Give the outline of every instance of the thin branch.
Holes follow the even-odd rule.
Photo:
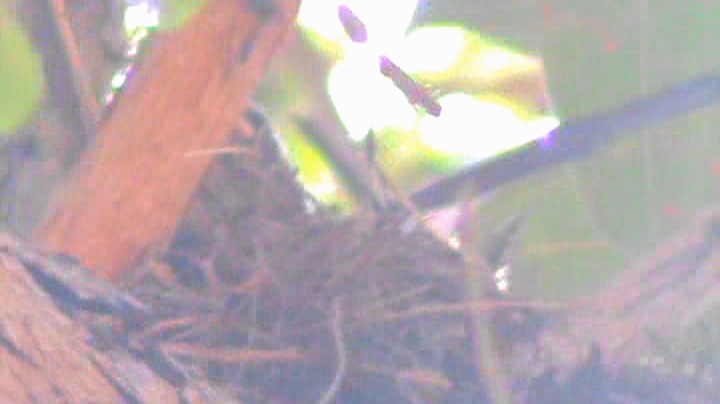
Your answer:
[[[71,94],[62,94],[64,101],[69,99],[69,103],[63,106],[72,110],[72,114],[79,124],[84,133],[83,139],[91,139],[96,134],[100,108],[99,104],[94,96],[84,68],[79,48],[72,29],[68,20],[64,0],[43,0],[42,7],[46,8],[48,28],[53,31],[52,40],[58,39],[53,53],[58,58],[45,61],[53,66],[47,67],[62,71],[60,79],[69,81],[71,88]]]
[[[479,299],[481,300],[472,300],[459,303],[454,303],[416,306],[409,310],[389,313],[372,322],[391,322],[412,319],[420,317],[439,316],[445,316],[455,314],[471,315],[474,313],[489,313],[498,310],[510,308],[529,308],[550,311],[555,311],[564,310],[570,308],[569,305],[528,301],[510,300]]]
[[[182,356],[215,361],[222,363],[253,363],[276,362],[295,362],[303,360],[305,355],[300,351],[293,349],[274,350],[252,349],[242,349],[226,347],[209,347],[197,344],[174,342],[167,342],[159,344],[161,351],[168,355]]]
[[[619,108],[585,118],[563,124],[538,141],[530,143],[509,154],[491,160],[470,165],[456,173],[434,181],[412,194],[412,199],[419,208],[424,210],[435,209],[457,201],[460,193],[466,186],[473,186],[476,195],[485,194],[501,186],[544,169],[567,162],[586,158],[609,144],[624,134],[631,133],[641,127],[659,123],[674,117],[720,102],[720,74],[706,76],[682,83],[650,96],[640,98],[630,102]]]
[[[365,372],[387,377],[392,377],[398,380],[408,381],[421,386],[440,388],[444,390],[449,390],[454,387],[453,381],[448,378],[444,373],[429,369],[420,368],[404,369],[396,369],[373,365],[365,365],[355,366],[352,368]]]
[[[342,327],[342,302],[340,297],[333,300],[333,313],[329,323],[334,337],[337,356],[337,368],[335,376],[330,385],[318,403],[323,404],[329,404],[335,402],[335,398],[341,386],[345,376],[347,367],[347,350],[345,345]]]
[[[479,375],[481,375],[493,402],[497,404],[510,404],[512,400],[512,393],[509,379],[502,359],[498,353],[494,327],[488,314],[476,310],[468,312],[469,333],[474,353],[475,364]],[[483,276],[491,272],[487,262],[478,254],[480,243],[477,232],[481,227],[478,223],[477,217],[470,203],[466,201],[463,207],[467,222],[462,231],[464,243],[463,253],[466,264],[464,271],[464,293],[467,300],[474,301],[483,301],[487,296],[488,279]]]
[[[660,245],[649,258],[626,270],[613,284],[584,304],[574,306],[586,306],[587,310],[579,310],[571,315],[566,324],[550,328],[542,338],[553,343],[547,346],[552,350],[551,355],[555,364],[573,365],[583,360],[582,350],[568,347],[581,347],[597,343],[611,362],[635,360],[649,349],[648,335],[664,338],[682,334],[686,328],[709,310],[717,307],[720,294],[714,270],[719,260],[718,234],[720,227],[720,212],[716,209],[708,214],[700,225],[692,231]]]

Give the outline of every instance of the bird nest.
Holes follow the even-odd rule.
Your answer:
[[[126,283],[129,290],[152,309],[152,316],[128,334],[128,346],[151,355],[176,386],[192,378],[204,378],[245,402],[459,402],[481,402],[493,398],[493,381],[481,370],[483,351],[491,347],[509,381],[504,387],[512,396],[534,402],[556,402],[595,393],[631,399],[662,378],[670,388],[662,390],[663,400],[700,391],[681,373],[660,374],[656,369],[639,367],[636,358],[610,363],[613,350],[602,334],[583,325],[599,311],[598,306],[562,310],[507,298],[485,290],[482,301],[470,300],[467,293],[466,258],[429,232],[420,218],[402,207],[345,217],[318,204],[302,190],[275,139],[267,136],[248,146],[246,137],[235,138],[239,147],[253,146],[254,158],[220,155],[203,184],[171,244],[149,255]],[[482,312],[495,342],[479,347],[473,319]],[[572,326],[553,327],[559,317],[572,320]],[[614,315],[608,324],[625,324]],[[557,359],[571,351],[572,361]]]

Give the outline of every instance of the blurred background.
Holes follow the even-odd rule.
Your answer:
[[[289,142],[289,148],[309,189],[321,200],[346,207],[350,198],[330,167],[307,142],[307,136],[292,124],[292,116],[308,116],[359,141],[371,129],[377,134],[380,164],[401,189],[411,192],[431,180],[454,172],[468,164],[495,158],[543,136],[561,123],[592,116],[691,79],[720,71],[720,3],[704,1],[564,1],[512,0],[503,2],[466,0],[341,1],[303,0],[299,21],[301,28],[284,60],[277,63],[258,97]],[[586,296],[608,284],[624,268],[651,252],[659,243],[694,225],[699,213],[720,203],[720,110],[716,105],[634,131],[582,162],[566,164],[537,173],[504,187],[484,199],[480,220],[493,230],[514,214],[524,218],[512,256],[511,290],[518,295],[553,300]],[[422,83],[434,89],[443,111],[437,119],[409,105],[401,92],[377,70],[377,54],[385,54]],[[351,42],[338,21],[336,2],[348,5],[368,27],[368,42],[361,44]],[[452,228],[452,207],[435,213],[437,223]]]
[[[455,173],[465,166],[501,158],[569,121],[581,120],[698,77],[720,73],[720,2],[703,0],[628,0],[624,1],[530,0],[485,1],[477,0],[303,0],[297,29],[273,64],[256,97],[281,135],[307,189],[320,200],[346,213],[358,212],[360,205],[338,174],[337,165],[300,120],[361,145],[370,130],[376,135],[378,163],[398,188],[409,194],[435,179]],[[585,160],[541,170],[483,196],[479,222],[491,232],[513,217],[523,218],[507,266],[511,269],[508,288],[513,295],[553,301],[566,301],[602,290],[630,265],[649,255],[658,244],[695,226],[700,214],[720,204],[720,106],[714,105],[631,131]],[[0,130],[17,139],[29,131],[24,124],[42,101],[42,70],[25,33],[11,23],[18,1],[4,0],[0,21]],[[133,50],[140,38],[153,28],[170,29],[178,23],[162,24],[163,17],[181,21],[198,2],[131,0],[121,17]],[[387,55],[418,81],[430,88],[443,109],[438,118],[410,105],[401,91],[378,71],[378,55]],[[337,8],[341,3],[351,8],[367,27],[368,42],[352,43],[338,20]],[[124,81],[123,63],[116,63],[115,76],[98,78],[93,85],[99,101],[121,88]],[[456,230],[457,207],[450,205],[428,213],[433,224],[450,235]],[[8,227],[23,230],[21,218],[41,208],[30,204],[5,208]]]

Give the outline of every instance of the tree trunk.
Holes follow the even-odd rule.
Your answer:
[[[58,305],[64,304],[62,294],[53,294],[53,288],[44,289],[31,273],[40,276],[64,269],[59,262],[35,253],[27,246],[3,234],[0,241],[0,295],[4,297],[0,308],[0,360],[3,364],[0,373],[0,396],[4,402],[117,402],[137,400],[144,402],[178,402],[178,394],[173,386],[153,373],[149,367],[125,351],[102,351],[90,343],[93,338],[81,321],[81,310],[77,307],[68,307],[66,312],[61,311]]]

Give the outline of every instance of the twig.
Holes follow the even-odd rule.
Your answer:
[[[392,377],[399,380],[409,381],[418,385],[429,387],[434,387],[446,390],[453,388],[454,384],[444,373],[429,369],[422,368],[402,369],[390,369],[378,366],[365,364],[356,368],[361,371],[388,377]]]
[[[423,295],[432,289],[432,285],[428,283],[411,289],[407,291],[402,291],[394,294],[390,297],[374,302],[368,302],[363,309],[361,313],[373,313],[397,303],[407,302],[418,297]]]
[[[387,198],[379,187],[374,186],[377,167],[371,168],[366,164],[365,157],[345,134],[336,133],[326,130],[313,120],[297,116],[294,121],[305,136],[322,151],[339,174],[341,179],[347,185],[348,191],[356,197],[359,202],[367,204],[369,208],[373,208],[384,205]]]
[[[276,362],[296,362],[304,359],[304,353],[293,349],[277,350],[245,349],[226,347],[209,347],[197,344],[175,342],[166,342],[159,345],[162,352],[170,356],[174,355],[179,356],[198,358],[225,363],[253,363]]]
[[[69,80],[72,89],[71,100],[64,106],[76,110],[74,116],[78,119],[86,141],[94,136],[97,130],[100,107],[87,80],[78,45],[69,22],[66,17],[65,0],[45,0],[50,28],[55,32],[54,38],[58,38],[59,42],[57,51],[60,55],[59,63],[63,66],[55,67],[64,70],[64,80]]]
[[[321,404],[328,404],[333,403],[344,379],[347,367],[347,353],[342,330],[342,298],[335,298],[333,301],[333,313],[330,319],[330,326],[334,337],[337,356],[337,368],[335,376],[327,390],[317,403]]]
[[[224,147],[207,149],[199,149],[187,152],[183,155],[187,158],[207,156],[222,155],[228,155],[226,154],[235,155],[247,156],[259,161],[260,156],[256,151],[246,148],[239,147],[233,146]]]
[[[198,318],[187,316],[189,317],[178,317],[165,320],[162,320],[148,328],[132,336],[132,341],[138,341],[141,345],[152,339],[156,338],[161,335],[188,329],[198,322]]]
[[[512,153],[491,160],[470,165],[456,173],[436,180],[412,194],[412,201],[421,209],[426,210],[438,208],[458,200],[459,194],[466,186],[471,185],[476,195],[481,195],[501,186],[539,171],[565,162],[586,158],[624,133],[631,132],[641,127],[662,122],[676,116],[720,102],[720,75],[715,74],[682,83],[650,96],[639,98],[618,108],[582,119],[566,123],[557,128],[538,141],[530,143]]]
[[[488,314],[478,311],[470,311],[468,315],[471,328],[470,332],[476,366],[479,374],[482,375],[492,401],[497,404],[509,404],[513,401],[508,378],[502,361],[497,352],[494,331]],[[463,208],[467,221],[463,232],[464,246],[463,254],[466,262],[465,273],[465,297],[471,301],[481,301],[485,299],[487,287],[482,278],[482,274],[487,274],[491,272],[486,261],[476,253],[480,246],[477,234],[479,227],[477,223],[477,217],[472,210],[470,202],[465,201]]]
[[[528,301],[482,299],[480,300],[467,301],[459,303],[440,304],[421,306],[417,306],[409,310],[387,314],[380,319],[381,322],[389,322],[410,319],[419,317],[438,315],[484,313],[505,308],[529,308],[545,310],[562,310],[568,308],[568,305]]]

